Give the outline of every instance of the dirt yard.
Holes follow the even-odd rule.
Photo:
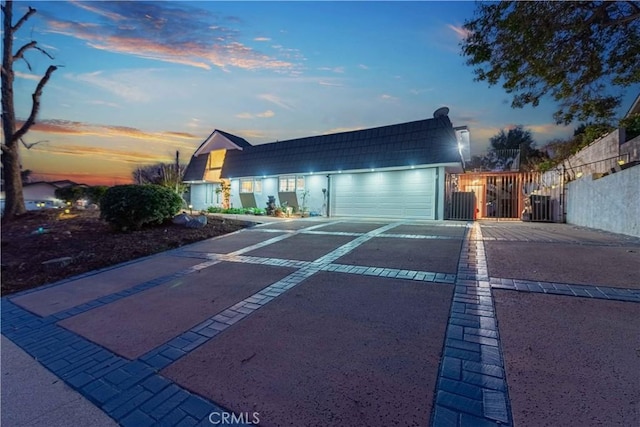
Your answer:
[[[236,231],[251,224],[228,219],[209,217],[207,225],[201,229],[191,229],[172,224],[171,222],[126,233],[114,231],[109,224],[100,219],[99,211],[83,210],[74,210],[68,214],[59,209],[48,209],[40,211],[31,211],[12,221],[2,221],[1,230],[1,294],[5,295],[50,283],[85,272],[171,249],[202,240]],[[66,257],[72,258],[60,264],[49,266],[42,262]]]

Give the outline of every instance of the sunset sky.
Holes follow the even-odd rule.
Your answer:
[[[509,96],[500,88],[473,81],[473,72],[460,54],[463,22],[473,16],[473,2],[114,2],[48,1],[14,3],[14,21],[23,15],[29,5],[38,10],[17,33],[15,49],[33,39],[54,57],[53,61],[33,49],[27,56],[32,72],[23,61],[16,64],[15,96],[18,118],[26,118],[31,107],[31,93],[49,64],[60,65],[45,88],[38,123],[25,138],[26,143],[41,142],[29,150],[23,149],[23,168],[32,170],[37,180],[71,179],[80,183],[112,185],[131,181],[131,171],[138,165],[173,161],[177,149],[184,163],[215,128],[241,136],[253,144],[425,119],[441,106],[448,106],[454,126],[469,125],[473,155],[482,152],[497,131],[520,123],[532,131],[539,146],[554,138],[570,136],[574,127],[555,126],[552,116],[556,106],[550,100],[533,109],[511,110]],[[618,116],[624,115],[637,95],[637,90],[624,97]]]

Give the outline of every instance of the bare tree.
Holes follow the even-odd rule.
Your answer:
[[[37,45],[36,41],[30,41],[22,46],[13,53],[13,45],[15,34],[20,28],[36,11],[32,7],[13,25],[13,2],[8,0],[1,7],[4,16],[3,23],[3,53],[1,74],[2,92],[2,124],[4,135],[4,139],[1,149],[5,178],[5,201],[4,218],[9,219],[26,211],[22,189],[20,153],[20,143],[25,144],[25,147],[30,148],[22,139],[34,124],[40,108],[40,99],[44,88],[57,67],[51,64],[39,81],[32,96],[32,107],[28,117],[19,128],[15,113],[13,86],[15,77],[14,70],[14,62],[23,59],[31,72],[31,66],[25,57],[25,53],[30,50],[37,50],[52,59],[51,55]]]

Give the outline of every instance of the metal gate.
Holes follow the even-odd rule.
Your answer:
[[[547,188],[543,183],[541,174],[536,172],[475,172],[471,173],[448,175],[446,179],[446,210],[445,219],[489,219],[539,221],[563,220],[557,213],[561,209],[561,200],[555,200],[550,193],[551,188]],[[475,205],[473,215],[466,214],[467,218],[462,218],[461,212],[467,212],[468,198],[461,197],[459,193],[473,193]]]

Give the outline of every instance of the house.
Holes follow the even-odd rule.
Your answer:
[[[70,180],[60,180],[62,181],[46,182],[42,181],[30,183],[25,183],[23,186],[23,194],[25,202],[25,206],[27,210],[34,210],[47,207],[45,208],[59,207],[64,205],[64,201],[58,199],[55,195],[55,189],[78,185]]]
[[[468,130],[464,127],[454,128],[448,116],[448,108],[444,107],[434,112],[434,118],[368,129],[301,138],[252,146],[241,138],[216,129],[195,151],[185,173],[185,182],[190,185],[190,203],[195,210],[221,204],[220,183],[224,181],[230,185],[230,202],[233,207],[266,207],[270,195],[275,198],[276,205],[307,211],[312,215],[375,217],[400,217],[430,219],[444,219],[445,174],[462,172],[464,163],[463,153],[468,153]]]

